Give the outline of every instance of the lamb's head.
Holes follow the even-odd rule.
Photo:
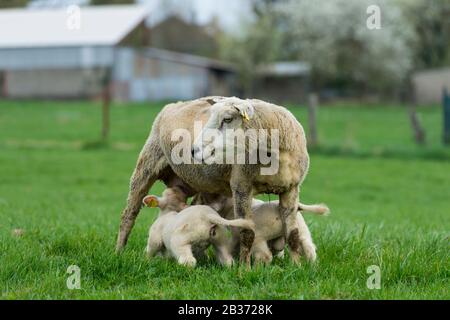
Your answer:
[[[241,99],[234,97],[228,98],[216,98],[206,100],[211,104],[210,115],[205,125],[196,138],[192,147],[192,155],[195,160],[207,162],[208,159],[213,157],[218,150],[225,152],[226,145],[234,144],[235,137],[231,134],[225,134],[240,129],[244,130],[254,115],[254,108],[250,101]]]
[[[157,207],[161,209],[160,214],[163,214],[172,211],[178,212],[184,209],[189,205],[186,204],[187,198],[183,191],[176,187],[172,188],[167,188],[163,193],[161,197],[153,195],[147,195],[143,200],[143,204],[148,207]]]

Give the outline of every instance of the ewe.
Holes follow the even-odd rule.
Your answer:
[[[142,200],[156,180],[160,179],[169,187],[178,186],[191,196],[199,191],[233,196],[235,218],[251,218],[251,205],[253,196],[263,193],[279,194],[279,209],[285,236],[290,249],[292,260],[298,261],[301,251],[301,235],[297,223],[297,212],[299,187],[308,172],[309,160],[303,127],[287,109],[259,100],[244,100],[236,98],[210,97],[190,101],[171,104],[164,107],[155,120],[150,134],[139,156],[130,184],[127,205],[122,214],[116,249],[120,251],[124,247],[141,207]],[[195,121],[201,121],[206,124],[205,128],[214,129],[223,134],[228,129],[266,129],[270,137],[271,130],[276,130],[279,140],[276,156],[279,163],[278,170],[272,174],[260,174],[265,164],[212,164],[175,163],[172,157],[172,150],[179,142],[172,139],[173,132],[184,128],[196,141],[193,146],[193,157],[198,160],[205,160],[204,156],[211,156],[211,148],[202,148],[211,144],[211,141],[203,141],[203,131],[197,136],[193,136]],[[241,242],[241,260],[250,263],[250,251],[256,234],[251,230],[245,229],[240,232]],[[203,154],[204,149],[210,154]]]

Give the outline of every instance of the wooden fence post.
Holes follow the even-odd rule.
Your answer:
[[[308,135],[308,144],[313,147],[318,145],[317,123],[317,117],[318,99],[317,95],[314,93],[310,93],[308,99],[308,124],[309,128]]]
[[[105,142],[108,140],[110,123],[110,113],[111,91],[111,70],[107,69],[105,72],[104,78],[102,80],[102,141]]]
[[[413,86],[411,82],[409,82],[409,88],[408,111],[411,124],[413,130],[414,138],[415,142],[419,145],[425,145],[426,141],[426,134],[425,130],[421,124],[420,119],[417,114],[417,105],[416,90]]]
[[[417,115],[416,108],[416,104],[414,103],[410,106],[409,111],[409,113],[412,126],[414,132],[414,136],[416,143],[420,145],[424,145],[426,141],[426,136],[425,132],[420,123],[420,121]]]

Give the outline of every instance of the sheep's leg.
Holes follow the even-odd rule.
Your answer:
[[[142,200],[147,194],[151,187],[157,179],[160,172],[167,165],[163,154],[156,139],[149,139],[143,148],[139,156],[136,167],[130,181],[130,187],[126,206],[122,213],[121,220],[116,247],[116,252],[120,252],[125,246],[138,214],[142,206]]]
[[[291,257],[294,262],[298,264],[299,260],[301,251],[301,247],[299,230],[297,220],[298,194],[298,185],[290,190],[284,193],[280,194],[279,206],[279,210],[283,224],[283,227],[289,248]]]
[[[299,230],[300,237],[301,249],[302,250],[305,257],[308,261],[313,262],[316,260],[316,248],[314,244],[312,239],[311,234],[302,214],[298,214],[297,217],[297,222]]]
[[[251,209],[252,197],[252,193],[251,186],[237,185],[233,190],[233,196],[235,215],[236,218],[240,218],[251,219],[252,212]],[[240,234],[240,262],[245,264],[250,268],[251,260],[251,249],[254,241],[255,235],[254,231],[247,229],[241,229]]]
[[[229,249],[232,254],[233,257],[235,258],[239,257],[240,249],[240,233],[239,228],[235,227],[230,227],[232,236],[230,243],[230,249]]]

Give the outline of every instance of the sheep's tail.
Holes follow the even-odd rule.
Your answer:
[[[304,212],[312,213],[318,215],[325,216],[329,214],[330,212],[330,210],[327,205],[323,204],[315,204],[309,205],[298,202],[298,210]]]
[[[208,218],[212,224],[216,224],[220,225],[237,227],[254,230],[255,229],[255,225],[253,221],[245,219],[240,219],[228,220],[216,215],[212,215]]]

